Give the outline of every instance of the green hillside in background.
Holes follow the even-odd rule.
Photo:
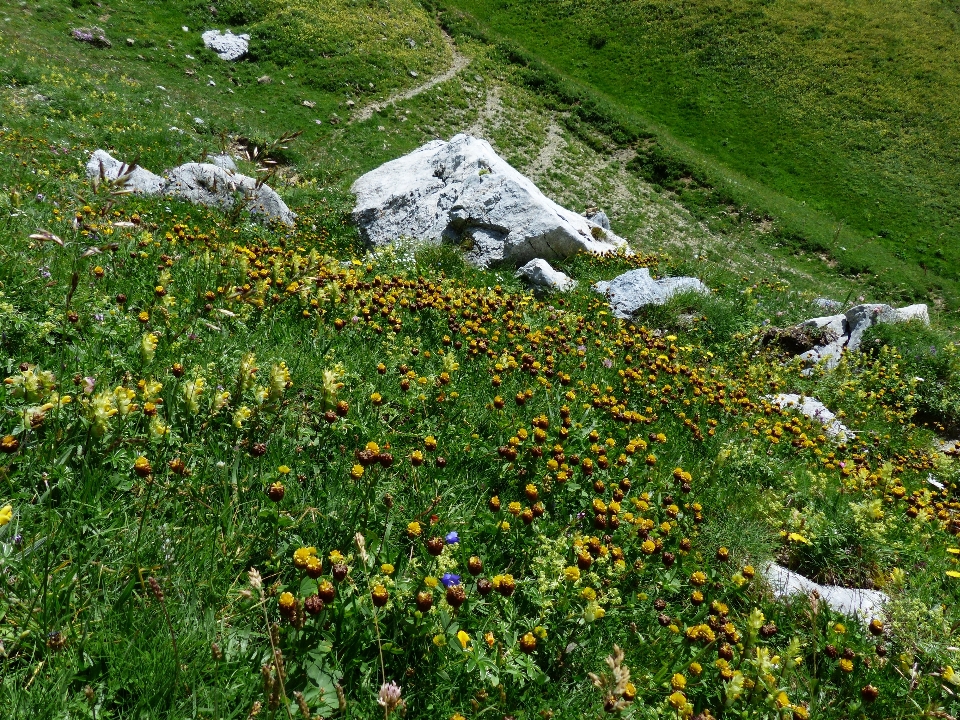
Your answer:
[[[451,4],[474,16],[494,36],[515,43],[530,56],[596,92],[645,124],[671,151],[724,186],[733,199],[771,213],[785,223],[780,239],[802,251],[828,252],[842,272],[878,282],[887,291],[931,300],[944,296],[955,307],[960,267],[960,16],[957,3],[926,0],[898,2],[667,1],[451,0]],[[685,175],[653,162],[652,174],[683,190]]]

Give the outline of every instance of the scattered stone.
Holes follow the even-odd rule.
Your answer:
[[[897,309],[885,304],[859,304],[840,314],[810,319],[795,327],[819,328],[830,332],[836,338],[801,353],[797,357],[803,362],[810,365],[821,363],[827,370],[836,367],[844,350],[855,350],[859,348],[863,334],[868,328],[878,323],[896,323],[912,321],[919,321],[929,325],[928,309],[924,303]],[[804,372],[809,375],[813,368],[807,368]]]
[[[781,393],[773,396],[767,396],[768,400],[782,409],[791,408],[797,409],[803,415],[823,425],[828,436],[838,438],[842,441],[853,437],[853,433],[837,419],[835,415],[824,405],[816,399],[796,394],[785,394]]]
[[[135,45],[135,41],[136,42],[134,38],[126,38],[126,44],[131,47]]]
[[[215,81],[213,79],[209,79],[207,84],[208,86],[215,87],[216,85]]]
[[[112,48],[112,44],[107,38],[103,29],[96,26],[91,27],[75,28],[71,30],[71,35],[76,41],[83,42],[101,48]]]
[[[296,217],[275,191],[265,185],[259,186],[255,178],[236,173],[214,163],[187,163],[169,171],[166,178],[161,177],[139,167],[132,167],[113,158],[103,150],[96,150],[85,167],[88,177],[113,181],[122,176],[128,177],[123,187],[142,194],[171,197],[226,210],[232,208],[238,200],[242,199],[250,213],[292,226]]]
[[[516,276],[524,279],[530,284],[536,293],[540,294],[552,291],[566,291],[575,287],[576,282],[564,273],[555,269],[544,259],[538,258],[530,261],[524,265],[516,272]]]
[[[566,257],[581,251],[607,253],[627,245],[624,240],[546,198],[535,185],[496,154],[487,141],[460,133],[449,141],[435,140],[407,155],[387,163],[359,178],[351,188],[357,198],[353,216],[365,240],[372,246],[388,245],[405,236],[435,242],[452,242],[465,249],[468,261],[480,267],[505,264],[516,267],[536,258],[550,260]],[[594,230],[604,235],[602,239],[595,238]]]
[[[272,82],[272,78],[268,75],[263,75],[256,80],[260,84],[269,84]]]
[[[315,107],[316,103],[312,101],[306,100],[305,99],[302,103],[304,107],[311,108],[311,109]]]
[[[355,106],[355,102],[352,100],[347,100],[346,102],[346,106],[349,108],[353,108]]]
[[[414,39],[408,37],[407,39],[407,43],[408,45],[411,49],[415,49],[416,47],[416,43]]]
[[[415,71],[411,70],[410,72],[409,70],[409,75],[414,78],[416,78],[418,77],[418,73]]]
[[[651,276],[648,268],[641,268],[624,273],[610,281],[602,281],[594,284],[594,291],[607,294],[614,316],[623,319],[630,319],[643,306],[652,304],[661,305],[678,293],[686,292],[709,293],[709,288],[696,278],[690,277],[671,277],[655,280]]]
[[[838,301],[822,297],[814,299],[813,304],[823,309],[830,310],[836,310],[841,308],[843,304]]]
[[[762,569],[762,573],[773,591],[775,597],[779,599],[799,595],[809,595],[816,592],[821,600],[835,611],[857,619],[867,626],[872,619],[881,617],[884,605],[888,603],[889,597],[882,591],[821,585],[803,576],[775,563],[770,563]]]
[[[136,165],[130,165],[115,159],[104,150],[98,149],[93,154],[86,165],[86,173],[89,178],[109,182],[117,181],[122,175],[126,177],[123,188],[137,194],[154,195],[161,193],[165,183],[163,178]]]
[[[229,30],[222,34],[219,30],[208,30],[201,35],[206,47],[217,53],[220,58],[226,61],[235,61],[243,57],[248,53],[250,36],[247,34],[235,35]]]

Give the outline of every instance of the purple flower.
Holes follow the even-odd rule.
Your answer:
[[[13,541],[15,546],[19,547],[21,546],[23,542],[23,538],[22,534],[18,533],[14,536]]]
[[[456,531],[452,531],[446,535],[445,538],[446,543],[449,545],[457,544],[459,541],[459,536]]]
[[[83,392],[86,394],[91,394],[95,387],[96,383],[96,379],[90,376],[84,377],[84,387]]]
[[[448,588],[461,584],[461,580],[460,576],[455,574],[450,573],[446,573],[441,577],[441,581],[444,586]]]
[[[578,345],[577,347],[577,351],[580,352],[585,352],[586,350],[586,346],[584,345]]]
[[[103,322],[105,316],[101,313],[96,313],[93,315],[93,319],[97,322]]]
[[[51,274],[49,268],[45,266],[39,268],[40,277],[47,279],[51,277]]]
[[[607,358],[605,358],[602,362],[603,365],[608,369],[612,367],[613,363],[611,359]]]

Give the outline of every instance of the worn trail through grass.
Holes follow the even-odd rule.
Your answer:
[[[356,113],[355,119],[359,122],[367,121],[376,113],[395,104],[415,97],[437,85],[452,79],[470,64],[470,59],[459,52],[458,48],[449,35],[444,32],[443,36],[451,51],[453,58],[451,65],[446,71],[431,78],[422,84],[404,91],[395,93],[381,102],[376,102],[359,109]]]

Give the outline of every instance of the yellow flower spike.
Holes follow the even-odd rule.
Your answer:
[[[461,645],[462,649],[466,650],[471,638],[465,631],[459,630],[456,635],[457,638]]]
[[[282,465],[278,467],[278,472],[285,475],[291,472],[291,470],[288,466],[284,465]]]
[[[960,578],[960,572],[953,570],[949,570],[945,572],[947,576],[953,578]]]
[[[4,526],[11,522],[13,515],[13,509],[11,504],[8,504],[0,508],[0,527]]]

